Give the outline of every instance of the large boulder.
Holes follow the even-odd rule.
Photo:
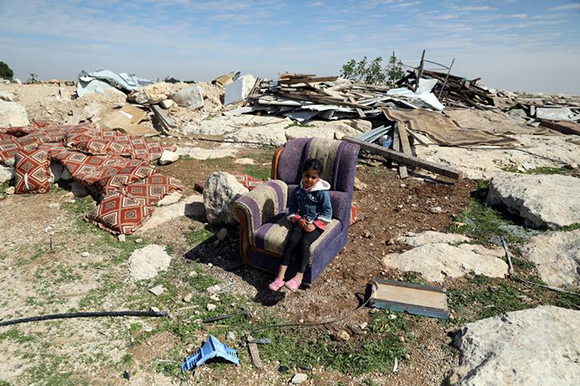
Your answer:
[[[522,254],[530,260],[535,263],[541,279],[546,283],[553,286],[562,287],[573,289],[580,286],[580,229],[568,232],[550,232],[545,234],[534,236],[522,248]]]
[[[406,272],[417,272],[428,281],[441,283],[447,278],[460,277],[472,272],[490,277],[503,277],[507,275],[508,265],[500,258],[504,253],[499,250],[491,250],[478,245],[466,244],[455,246],[444,243],[434,243],[432,244],[425,244],[400,254],[388,254],[383,259],[383,263],[386,268],[395,269]]]
[[[490,204],[503,204],[512,212],[524,218],[530,226],[556,228],[580,222],[580,179],[568,176],[556,175],[524,175],[509,173],[492,178],[487,199]]]
[[[238,182],[234,176],[225,172],[214,172],[205,183],[203,192],[204,204],[206,211],[206,216],[209,222],[213,224],[233,224],[235,221],[231,209],[231,203],[241,195],[247,193],[248,189]]]
[[[580,385],[580,312],[552,306],[541,306],[536,308],[508,313],[497,317],[480,320],[466,325],[454,339],[454,345],[462,351],[461,365],[447,379],[448,383],[465,386],[509,385],[513,386],[546,385]]]
[[[253,126],[251,127],[243,127],[236,131],[226,135],[225,138],[233,142],[250,143],[260,145],[282,146],[287,141],[286,137],[286,133],[284,129],[279,127],[265,126],[266,127]]]
[[[397,241],[408,245],[416,247],[427,244],[438,243],[445,243],[449,244],[456,243],[467,243],[471,241],[471,238],[458,234],[437,232],[435,231],[427,231],[417,234],[411,234],[398,238]]]
[[[0,101],[0,127],[11,127],[24,126],[29,125],[28,115],[25,108],[21,105],[15,102],[10,102]]]

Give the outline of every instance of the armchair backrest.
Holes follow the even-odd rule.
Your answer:
[[[332,140],[320,138],[299,138],[290,140],[281,148],[275,153],[272,165],[272,178],[281,180],[290,185],[296,185],[300,183],[302,166],[305,161],[310,158],[315,158],[321,161],[323,165],[323,171],[321,178],[327,181],[331,184],[331,190],[346,192],[352,194],[355,173],[359,149],[358,145],[342,141]]]

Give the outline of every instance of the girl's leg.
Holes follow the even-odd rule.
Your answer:
[[[286,286],[291,289],[294,290],[298,289],[303,279],[304,273],[309,261],[310,257],[310,248],[312,243],[324,232],[317,227],[314,231],[310,232],[304,232],[303,236],[300,240],[299,250],[300,252],[300,259],[297,272],[293,279],[288,282]]]
[[[288,266],[293,253],[301,239],[304,232],[302,228],[296,224],[293,224],[288,237],[286,241],[283,253],[280,267],[277,278],[283,280]]]

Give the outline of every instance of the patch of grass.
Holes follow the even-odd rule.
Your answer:
[[[9,330],[1,333],[0,334],[0,341],[2,341],[6,339],[10,339],[18,343],[24,343],[28,342],[33,341],[37,338],[33,335],[29,335],[22,332],[15,327],[14,327]]]
[[[271,176],[271,170],[270,166],[247,165],[244,168],[244,173],[249,175],[255,178],[263,180],[268,180]]]
[[[560,231],[570,231],[580,229],[580,223],[574,223],[572,224],[558,228],[557,230]]]
[[[448,229],[449,232],[463,234],[473,239],[477,243],[485,245],[491,244],[491,240],[494,236],[503,235],[510,244],[524,242],[524,239],[505,230],[499,228],[506,225],[514,225],[513,222],[505,218],[499,211],[475,198],[471,198],[467,206],[460,214],[455,217],[453,222]]]
[[[202,243],[214,236],[214,232],[206,228],[198,227],[192,227],[185,235],[187,240],[194,245],[197,245]]]
[[[9,183],[8,181],[1,184],[0,185],[0,195],[6,195],[6,191],[9,187]]]
[[[26,371],[25,373],[29,380],[28,384],[52,385],[67,386],[75,386],[84,383],[75,377],[73,371],[69,371],[72,367],[67,356],[46,355],[42,355],[35,361],[35,365]]]
[[[66,202],[61,205],[61,208],[73,214],[79,215],[80,214],[85,215],[94,207],[95,201],[89,196],[82,198],[77,198],[72,202]]]

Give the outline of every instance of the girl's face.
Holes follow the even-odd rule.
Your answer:
[[[310,188],[314,186],[317,182],[319,178],[319,175],[317,170],[311,168],[307,170],[302,173],[302,183],[305,189],[306,188]]]

